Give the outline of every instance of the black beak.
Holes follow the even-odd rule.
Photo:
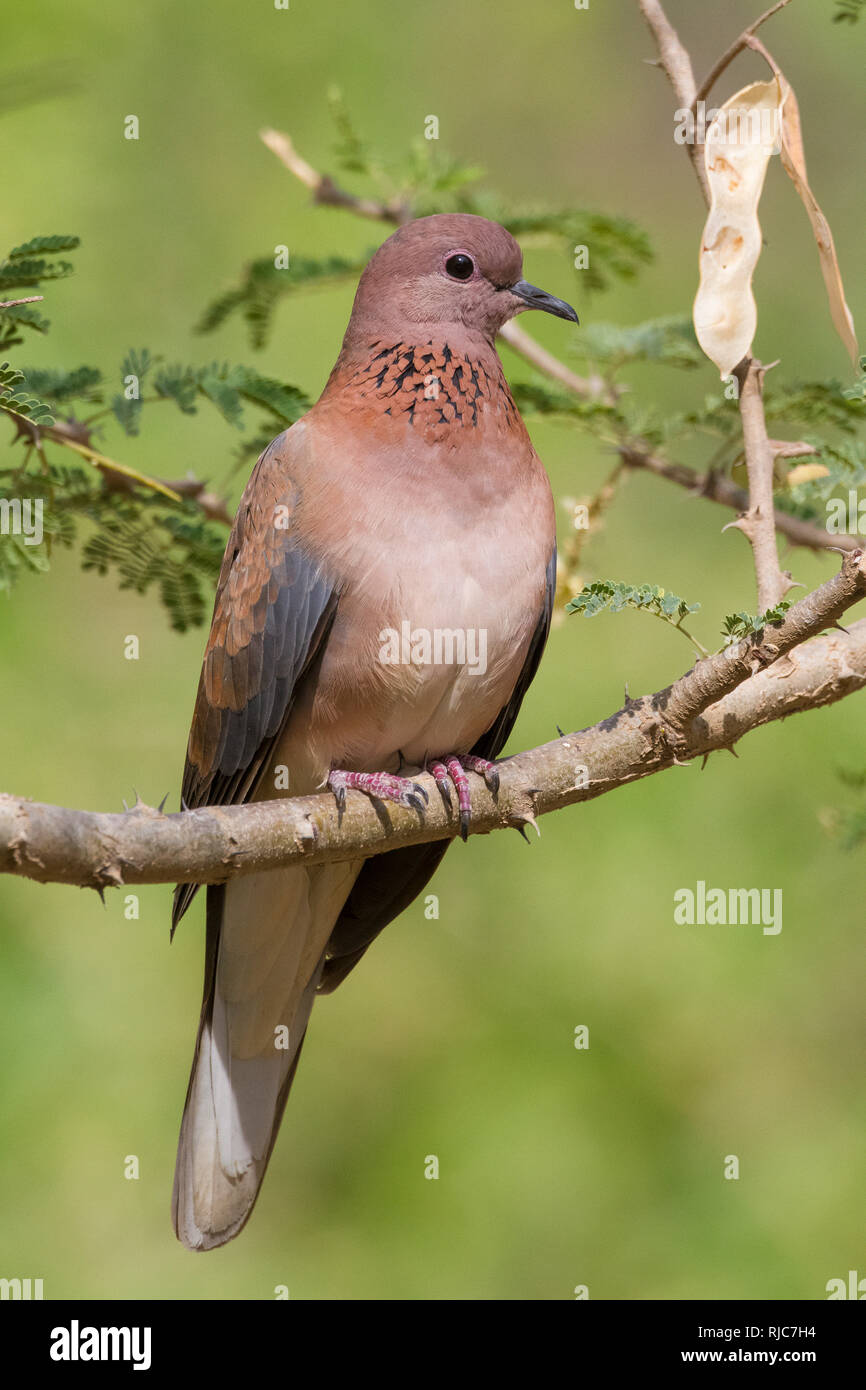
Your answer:
[[[510,292],[523,302],[527,308],[542,310],[575,323],[579,322],[577,313],[568,303],[532,285],[524,280],[519,280],[510,287]]]

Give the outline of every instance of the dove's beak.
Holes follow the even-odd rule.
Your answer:
[[[524,308],[542,310],[575,323],[579,322],[577,313],[568,303],[523,280],[519,280],[510,287],[510,293],[520,300]],[[521,308],[517,308],[517,312],[522,312]]]

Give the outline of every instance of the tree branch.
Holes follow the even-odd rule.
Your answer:
[[[608,404],[615,404],[621,391],[609,384],[599,374],[586,379],[573,372],[555,356],[537,342],[517,324],[512,321],[501,327],[499,336],[516,352],[534,367],[563,386],[578,398],[585,400],[600,400]]]
[[[260,139],[290,172],[313,192],[313,201],[319,204],[341,207],[365,218],[399,225],[411,218],[411,210],[401,199],[387,202],[359,197],[339,188],[330,177],[316,170],[298,154],[291,139],[287,134],[271,129],[265,129],[260,132]]]
[[[743,429],[745,457],[749,483],[749,510],[728,525],[743,530],[752,548],[758,591],[758,612],[763,613],[774,607],[792,586],[791,576],[780,568],[776,538],[773,493],[775,452],[768,435],[763,406],[763,383],[764,369],[758,359],[746,359],[736,373],[739,384],[739,406]]]
[[[536,823],[536,817],[587,800],[712,751],[727,748],[752,729],[795,712],[824,706],[866,686],[866,620],[820,637],[854,603],[866,596],[866,557],[859,550],[845,556],[839,574],[789,609],[783,621],[722,652],[704,659],[666,689],[633,701],[597,725],[501,762],[500,789],[495,800],[480,778],[472,778],[473,834]],[[230,807],[216,807],[168,815],[139,803],[126,814],[91,814],[0,795],[0,871],[35,879],[98,888],[143,883],[212,882],[299,862],[314,864],[371,856],[400,847],[454,837],[458,827],[428,774],[419,775],[430,797],[423,821],[411,810],[373,803],[362,794],[350,792],[342,819],[331,793]]]
[[[4,310],[13,307],[37,302],[41,302],[45,299],[43,295],[34,295],[0,302],[0,310]]]
[[[747,512],[749,505],[749,494],[725,476],[713,470],[701,474],[684,465],[660,458],[639,441],[631,441],[618,450],[624,462],[630,468],[646,470],[683,488],[695,496],[705,498],[741,513]],[[852,551],[860,548],[859,538],[849,534],[831,535],[818,525],[774,508],[773,517],[775,529],[792,544],[813,550]],[[809,446],[782,445],[781,441],[770,441],[776,455],[782,457],[800,456]],[[787,448],[797,448],[797,455],[786,453]]]
[[[639,7],[656,41],[661,65],[672,86],[680,109],[689,110],[694,107],[696,100],[696,86],[690,56],[682,44],[676,31],[668,19],[659,0],[638,0]],[[685,145],[706,203],[710,202],[709,187],[703,162],[703,147],[695,142]]]
[[[742,32],[730,47],[726,50],[709,71],[696,92],[695,103],[705,99],[718,79],[736,57],[748,47],[752,47],[749,40],[766,21],[788,4],[791,0],[776,0],[778,1]]]
[[[763,405],[763,377],[766,370],[758,360],[746,356],[734,372],[739,386],[739,406],[743,429],[745,454],[749,485],[749,505],[747,511],[729,525],[744,531],[752,547],[758,593],[758,612],[764,612],[776,605],[792,585],[791,576],[780,569],[776,544],[773,493],[775,451],[768,436]],[[678,96],[693,110],[699,97],[694,85],[690,59],[658,0],[637,0],[656,39],[662,64]],[[759,41],[753,38],[755,30],[789,1],[780,0],[747,29],[714,67],[703,85],[708,89],[741,48],[751,46],[762,51],[772,67],[776,67]],[[686,145],[706,201],[710,202],[708,181],[704,164],[704,144],[696,142]],[[691,90],[691,100],[684,100]]]
[[[160,493],[179,503],[185,496],[197,504],[207,519],[216,521],[230,527],[233,519],[229,512],[225,499],[208,490],[205,482],[189,474],[184,479],[172,481],[154,478],[108,457],[93,449],[90,444],[91,432],[89,425],[75,419],[57,420],[53,426],[37,425],[7,410],[0,403],[0,413],[4,414],[15,424],[19,437],[23,437],[38,451],[45,442],[53,443],[77,453],[99,470],[108,488],[118,491],[132,491],[136,485]]]

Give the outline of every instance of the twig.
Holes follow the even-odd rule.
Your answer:
[[[190,473],[185,478],[177,480],[163,480],[165,485],[180,496],[195,501],[208,519],[220,522],[228,526],[232,526],[233,516],[229,511],[225,499],[218,495],[207,490],[207,484]]]
[[[791,0],[779,0],[767,10],[755,21],[743,31],[712,67],[698,88],[695,99],[695,103],[706,98],[717,80],[730,64],[745,48],[753,46],[749,42],[750,37],[770,18],[788,4]]]
[[[640,9],[656,41],[662,66],[673,88],[679,107],[685,110],[693,109],[696,102],[696,86],[690,56],[682,44],[676,31],[667,18],[659,0],[638,0]],[[686,147],[705,200],[709,204],[710,200],[709,187],[702,155],[702,147],[692,141]]]
[[[96,451],[85,440],[89,438],[91,421],[81,422],[73,419],[56,421],[53,426],[35,425],[28,420],[4,410],[0,402],[0,412],[8,415],[18,429],[19,435],[27,438],[30,447],[35,447],[45,469],[47,465],[43,447],[46,441],[74,451],[99,468],[108,485],[137,484],[158,492],[178,502],[184,497],[194,501],[208,519],[230,526],[233,519],[223,498],[208,490],[205,482],[197,479],[191,474],[178,482],[155,479]]]
[[[329,176],[321,174],[299,155],[287,134],[271,129],[265,129],[260,132],[260,139],[270,149],[289,171],[313,192],[314,202],[319,204],[342,207],[368,219],[397,224],[407,221],[412,211],[399,199],[387,203],[350,194],[336,185]]]
[[[584,378],[573,372],[555,356],[539,344],[516,323],[510,321],[500,331],[500,337],[506,341],[511,348],[533,366],[561,384],[577,397],[583,400],[600,400],[608,404],[615,404],[619,393],[599,376]]]
[[[44,295],[34,295],[21,298],[0,302],[0,310],[4,310],[13,307],[43,301]]]
[[[71,449],[104,472],[119,475],[149,489],[162,494],[176,502],[180,502],[181,498],[179,494],[156,479],[150,477],[126,465],[121,464],[101,454],[89,447],[66,438],[55,442],[62,442],[63,446]]]
[[[749,510],[728,525],[742,530],[752,546],[758,593],[758,612],[765,612],[777,604],[792,585],[791,575],[781,571],[776,540],[773,493],[774,471],[774,450],[768,437],[762,395],[764,369],[757,359],[748,359],[736,376],[739,382],[739,406],[743,429],[745,456],[749,485]]]
[[[739,402],[749,483],[749,506],[746,513],[729,524],[744,531],[752,547],[757,582],[759,612],[774,607],[792,585],[791,576],[781,571],[776,543],[773,499],[774,455],[767,433],[762,394],[764,367],[755,359],[745,358],[735,371],[739,386]],[[691,64],[678,36],[666,17],[659,0],[637,0],[656,38],[663,65],[678,94],[687,92],[691,78]],[[788,1],[781,0],[741,35],[731,50],[751,45],[760,50],[774,68],[775,63],[759,41],[753,38],[754,30]],[[710,202],[702,142],[687,146],[706,200]],[[684,103],[694,109],[699,94],[693,92],[691,101]],[[717,66],[721,72],[726,64],[724,54]],[[708,77],[715,80],[715,68]]]
[[[536,822],[536,817],[590,799],[717,749],[729,748],[748,731],[796,712],[832,703],[866,686],[866,620],[825,636],[817,635],[835,624],[850,605],[866,595],[864,556],[846,555],[839,574],[790,609],[780,625],[767,628],[728,651],[697,662],[693,670],[661,692],[635,700],[595,726],[502,761],[496,800],[480,778],[472,778],[473,833]],[[139,803],[130,813],[112,815],[75,811],[0,795],[0,871],[36,879],[98,888],[141,883],[212,882],[299,862],[314,864],[366,857],[409,845],[455,837],[458,825],[427,774],[418,776],[431,793],[423,821],[412,811],[390,805],[382,816],[361,793],[349,793],[342,819],[331,794],[165,814]]]
[[[684,465],[659,458],[649,448],[634,440],[620,448],[620,454],[627,465],[636,469],[644,469],[683,488],[694,496],[702,497],[739,512],[747,512],[749,505],[748,493],[725,476],[711,470],[702,474]],[[855,550],[860,548],[859,538],[845,534],[831,536],[819,526],[775,508],[773,515],[775,529],[793,545],[816,550]],[[799,456],[800,446],[788,445],[774,450],[778,456],[789,457],[788,449],[797,447]],[[770,440],[771,448],[782,443]],[[802,449],[814,453],[810,445]]]

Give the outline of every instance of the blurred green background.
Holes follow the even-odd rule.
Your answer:
[[[836,769],[865,763],[861,697],[753,735],[731,756],[673,771],[546,820],[530,848],[506,832],[453,847],[434,883],[441,917],[426,921],[420,901],[383,935],[344,988],[318,1004],[280,1139],[254,1218],[240,1239],[217,1253],[194,1257],[175,1243],[168,1216],[174,1153],[198,1013],[203,951],[202,899],[168,948],[169,887],[139,888],[140,920],[124,920],[124,898],[11,880],[0,883],[0,1194],[0,1276],[43,1277],[46,1297],[269,1298],[283,1284],[294,1298],[565,1299],[585,1283],[592,1298],[823,1298],[826,1280],[866,1266],[863,1221],[865,1137],[862,860],[823,832],[820,809],[843,800]],[[17,350],[22,364],[112,367],[132,344],[184,361],[243,360],[317,395],[336,354],[351,304],[350,286],[287,300],[270,347],[254,358],[237,321],[204,340],[191,331],[206,301],[236,280],[242,262],[284,242],[300,254],[357,253],[386,233],[343,212],[317,208],[256,138],[264,124],[288,130],[311,163],[327,169],[333,138],[324,94],[335,81],[369,140],[396,158],[437,113],[443,148],[485,168],[505,197],[629,214],[649,230],[658,255],[639,280],[587,301],[569,259],[551,251],[527,256],[527,278],[574,301],[585,322],[689,312],[704,210],[685,153],[671,140],[673,100],[633,1],[440,1],[436,6],[292,0],[288,12],[248,0],[106,8],[100,0],[52,0],[7,17],[1,69],[58,86],[41,101],[2,112],[3,147],[15,156],[0,214],[0,246],[56,231],[81,234],[75,277],[49,289],[52,333]],[[33,575],[0,608],[1,788],[73,807],[120,810],[122,798],[176,799],[205,631],[172,634],[156,601],[124,594],[59,552],[48,580]],[[833,226],[854,319],[866,323],[862,278],[862,129],[864,27],[833,26],[831,0],[796,1],[763,34],[799,93],[813,187]],[[704,605],[693,629],[712,646],[723,614],[755,607],[750,553],[722,510],[636,475],[585,559],[592,576],[660,583]],[[641,615],[569,620],[556,630],[510,745],[513,751],[605,717],[631,693],[657,689],[691,664],[684,640]],[[761,210],[766,247],[755,282],[761,317],[756,351],[789,378],[851,374],[831,327],[808,221],[775,160]],[[238,495],[244,479],[229,472],[235,436],[213,413],[189,419],[170,409],[146,413],[140,439],[112,438],[114,456],[163,477],[193,470]],[[673,892],[696,883],[784,889],[784,931],[673,925]],[[531,426],[558,495],[590,493],[612,464],[588,438],[544,420]],[[700,75],[762,6],[668,3]],[[635,369],[633,388],[672,408],[685,384],[696,400],[719,385],[709,363],[698,379]],[[786,559],[809,588],[836,570],[836,561],[796,551]],[[556,352],[569,342],[565,325],[536,315],[522,324]],[[748,55],[721,82],[720,98],[766,71]],[[126,114],[140,116],[140,141],[121,138]],[[141,660],[124,660],[123,638],[139,635]],[[740,1180],[723,1180],[727,1154],[739,1156]],[[526,379],[530,370],[504,350],[508,374]],[[590,1050],[574,1049],[576,1025],[590,1026]],[[123,1178],[127,1154],[139,1156],[140,1180]],[[440,1180],[424,1180],[427,1154],[439,1156]]]

